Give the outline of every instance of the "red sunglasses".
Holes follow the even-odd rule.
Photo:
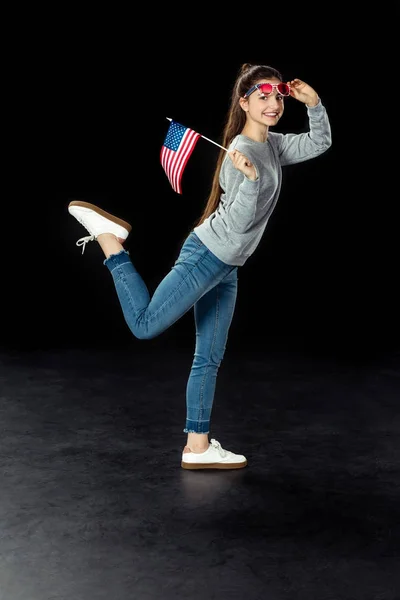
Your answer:
[[[268,95],[272,92],[275,87],[279,94],[283,96],[290,96],[290,86],[285,83],[274,84],[268,83],[260,83],[253,86],[245,93],[244,97],[246,98],[251,94],[257,89],[264,95]]]

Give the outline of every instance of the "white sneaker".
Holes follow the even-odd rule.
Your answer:
[[[71,201],[68,206],[69,213],[73,216],[86,228],[90,235],[79,239],[76,243],[77,246],[83,246],[82,253],[83,254],[87,243],[96,239],[99,234],[106,233],[110,233],[115,235],[122,244],[126,240],[131,230],[131,225],[125,221],[115,216],[110,214],[93,204],[82,201]]]
[[[212,438],[208,448],[204,453],[184,452],[182,454],[182,460],[181,464],[182,468],[187,469],[236,469],[245,467],[247,464],[247,459],[242,455],[238,455],[223,449],[220,443]]]

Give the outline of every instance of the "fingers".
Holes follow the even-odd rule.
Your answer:
[[[232,161],[235,168],[240,171],[249,178],[255,180],[257,176],[253,163],[243,154],[239,150],[235,150],[229,153],[228,153]]]
[[[228,153],[235,167],[237,168],[241,166],[252,167],[253,165],[251,161],[242,153],[238,150],[234,149],[232,152]]]
[[[241,156],[243,156],[241,152],[235,149],[234,151],[228,152],[228,154],[234,164],[237,163]]]
[[[238,150],[236,149],[234,149],[234,150],[228,153],[232,159],[237,160],[241,159],[242,158],[246,158],[245,155]]]
[[[233,150],[235,151],[228,152],[228,155],[232,162],[234,163],[235,161],[235,152],[237,151]]]
[[[297,78],[296,78],[292,80],[287,82],[289,86],[295,88],[302,84],[304,82]]]

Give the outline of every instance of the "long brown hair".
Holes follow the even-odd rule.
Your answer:
[[[269,79],[276,78],[282,81],[282,77],[279,71],[272,67],[265,65],[253,65],[249,63],[244,63],[239,70],[236,80],[234,84],[231,99],[231,103],[225,121],[222,137],[222,144],[226,149],[234,138],[237,135],[243,130],[246,120],[246,115],[240,106],[239,101],[251,87],[261,79]],[[194,226],[198,226],[209,216],[215,211],[219,202],[221,193],[223,192],[219,182],[220,171],[226,151],[221,149],[218,156],[216,166],[213,177],[211,189],[206,205],[202,214]]]

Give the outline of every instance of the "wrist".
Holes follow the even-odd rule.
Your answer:
[[[309,108],[316,107],[320,100],[318,96],[316,96],[316,98],[306,103],[306,106]]]

